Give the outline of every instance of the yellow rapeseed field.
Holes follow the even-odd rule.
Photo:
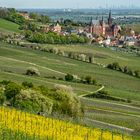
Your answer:
[[[2,107],[0,109],[0,125],[2,125],[9,130],[10,130],[13,132],[20,132],[28,135],[29,136],[36,136],[43,140],[46,139],[51,138],[51,140],[131,140],[131,137],[127,136],[123,136],[120,134],[112,134],[111,132],[107,131],[102,131],[99,129],[93,129],[78,125],[68,122],[62,121],[55,119],[47,118],[40,116],[27,113],[13,109]]]

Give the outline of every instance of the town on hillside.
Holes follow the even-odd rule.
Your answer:
[[[13,40],[22,40],[24,43],[24,39],[30,41],[28,42],[37,43],[59,44],[71,44],[82,43],[95,44],[100,47],[108,47],[117,49],[122,50],[128,52],[134,52],[138,53],[139,52],[140,44],[140,33],[135,31],[133,28],[130,28],[124,25],[120,25],[114,22],[114,18],[112,16],[112,10],[108,11],[108,16],[107,20],[102,16],[100,17],[97,15],[96,19],[91,18],[89,22],[87,23],[76,22],[68,19],[64,20],[64,19],[51,20],[48,16],[44,15],[40,15],[36,13],[30,13],[26,11],[17,11],[13,9],[0,8],[0,16],[1,18],[5,18],[11,20],[14,18],[16,23],[17,23],[20,18],[20,20],[18,24],[20,24],[20,29],[25,32],[19,37],[15,38],[13,37],[7,39],[9,41],[14,42]],[[41,35],[40,39],[37,37]],[[7,12],[9,16],[10,15],[8,18],[7,14]],[[2,37],[2,32],[1,35]]]

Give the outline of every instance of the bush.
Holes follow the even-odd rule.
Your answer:
[[[134,70],[134,74],[136,77],[140,77],[139,71],[137,69],[135,72]]]
[[[25,82],[22,83],[23,86],[27,88],[33,88],[33,84],[30,82],[25,81]]]
[[[58,55],[63,56],[65,56],[65,52],[62,50],[58,50]]]
[[[60,77],[60,78],[57,79],[59,80],[64,80],[64,79]]]
[[[40,73],[38,69],[34,67],[31,67],[27,69],[26,74],[27,75],[32,76],[36,75],[34,76],[40,76]]]
[[[16,95],[20,94],[21,88],[22,87],[17,84],[12,82],[8,84],[5,86],[5,88],[4,93],[7,99],[9,100],[10,99],[14,99]]]
[[[114,62],[114,63],[106,65],[108,66],[106,67],[110,69],[122,71],[121,67],[120,67],[118,62]]]
[[[132,102],[131,99],[127,99],[127,102],[130,103]]]
[[[82,117],[83,115],[83,109],[81,103],[77,97],[73,94],[73,91],[71,87],[69,86],[70,87],[63,85],[55,85],[55,91],[52,96],[55,98],[56,102],[55,102],[53,107],[53,111],[58,112],[62,114],[69,115],[67,116],[74,117]]]
[[[93,56],[89,56],[89,63],[94,63],[94,57]]]
[[[101,90],[103,91],[100,91],[91,95],[90,95],[86,97],[97,98],[104,99],[116,101],[127,102],[128,102],[128,100],[121,98],[116,97],[109,95],[107,91]]]
[[[69,58],[73,58],[73,53],[71,52],[69,52],[68,55]]]
[[[97,83],[96,79],[92,79],[92,84],[94,85],[98,84]]]
[[[6,85],[12,82],[8,80],[4,80],[0,82],[1,84]]]
[[[86,75],[85,80],[87,84],[91,84],[92,81],[92,77],[91,76],[87,76]]]
[[[73,59],[76,59],[77,60],[79,56],[77,55],[79,54],[75,53],[73,55]]]
[[[102,90],[97,93],[101,94],[108,95],[108,92],[103,90]]]
[[[48,51],[51,53],[58,54],[58,49],[56,48],[52,48]]]
[[[132,70],[130,69],[128,69],[128,74],[133,76],[134,74]]]
[[[82,61],[86,61],[86,55],[84,54],[80,54],[79,57],[80,60]]]
[[[123,69],[123,72],[127,74],[129,70],[127,66],[126,65]]]
[[[60,90],[67,93],[72,94],[73,94],[73,90],[71,86],[62,85],[58,84],[57,83],[54,87],[54,88],[56,91]]]
[[[68,81],[73,81],[74,77],[72,76],[74,75],[68,74],[65,76],[65,80]]]
[[[43,95],[36,91],[29,89],[25,90],[21,90],[21,94],[18,94],[15,98],[14,106],[18,108],[23,110],[32,112],[37,114],[41,114],[45,116],[45,115],[53,113],[52,112],[52,108],[53,104],[50,99],[49,99]]]

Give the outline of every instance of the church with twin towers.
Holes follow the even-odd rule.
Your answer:
[[[104,21],[104,17],[102,16],[103,17],[99,20],[97,19],[95,20],[91,18],[91,19],[88,31],[90,33],[93,35],[96,34],[94,35],[99,35],[99,36],[101,35],[106,37],[110,37],[114,36],[113,37],[117,36],[121,29],[122,28],[118,25],[113,23],[112,13],[110,9],[108,19],[107,21]]]

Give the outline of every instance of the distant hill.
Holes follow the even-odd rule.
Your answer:
[[[8,21],[4,19],[1,19],[0,17],[0,32],[20,32],[19,27],[19,25],[14,23],[10,21]]]

